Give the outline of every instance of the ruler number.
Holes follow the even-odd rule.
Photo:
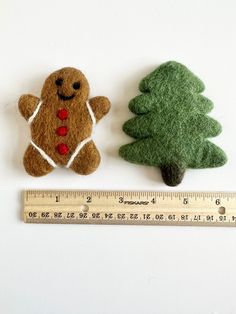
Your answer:
[[[183,200],[183,204],[187,205],[189,202],[188,198],[184,198]]]
[[[28,215],[30,218],[36,218],[37,216],[37,212],[29,212]]]
[[[187,221],[188,219],[188,215],[186,214],[180,216],[181,221]]]
[[[156,214],[155,217],[156,220],[164,220],[164,215],[162,214]]]
[[[118,213],[117,215],[117,219],[118,219],[122,220],[126,218],[126,217],[125,213]]]
[[[83,212],[79,213],[79,217],[80,219],[84,219],[88,218],[88,214],[86,213],[81,213]]]
[[[177,218],[176,217],[174,214],[170,214],[170,216],[169,214],[167,218],[169,219],[167,220],[173,221]]]
[[[212,215],[207,215],[206,218],[207,221],[214,221],[214,216]]]
[[[201,219],[201,215],[194,215],[194,216],[193,220],[196,221],[201,221],[202,217]]]
[[[131,213],[130,215],[130,219],[135,220],[139,219],[138,218],[138,214],[136,213]]]
[[[151,203],[153,204],[157,203],[156,202],[155,198],[152,198]]]
[[[71,219],[75,218],[75,213],[73,212],[69,212],[71,213],[67,213],[66,218]]]
[[[100,213],[92,213],[92,218],[95,219],[99,219],[100,217]]]
[[[119,203],[123,203],[124,201],[124,199],[121,195],[119,198]]]
[[[143,219],[148,220],[152,219],[151,218],[151,215],[149,214],[143,214]]]
[[[49,212],[42,212],[41,215],[42,218],[49,218]]]
[[[87,196],[86,202],[89,203],[93,202],[92,201],[92,197],[91,196]]]
[[[104,214],[105,219],[113,219],[113,214],[111,213],[105,213],[105,216]]]
[[[220,205],[221,201],[220,203],[220,199],[216,199],[215,202],[216,205]]]
[[[226,221],[226,216],[224,215],[225,216],[221,216],[223,215],[219,216],[219,221],[222,221],[220,222],[225,221]]]
[[[54,214],[54,218],[62,218],[62,212],[55,212]]]

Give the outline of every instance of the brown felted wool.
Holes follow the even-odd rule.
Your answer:
[[[72,169],[79,174],[86,175],[90,174],[96,170],[100,162],[100,155],[93,141],[91,141],[85,145],[81,150],[79,155],[77,155],[73,162],[71,166],[71,170]]]
[[[28,173],[34,176],[40,176],[45,175],[49,173],[53,170],[53,167],[44,159],[42,157],[36,149],[31,145],[29,145],[24,155],[23,163],[25,168]]]
[[[110,103],[108,99],[109,98],[98,96],[97,97],[91,98],[89,101],[91,107],[96,117],[96,121],[98,121],[108,112],[110,107]]]
[[[38,104],[40,100],[39,98],[29,94],[30,95],[24,95],[20,97],[18,104],[19,110],[24,118],[25,118],[27,121],[36,109],[37,105]]]
[[[51,74],[46,80],[42,89],[41,96],[41,106],[37,109],[40,99],[31,95],[22,95],[19,101],[19,109],[24,118],[28,120],[34,115],[31,126],[32,141],[36,148],[30,145],[27,150],[24,157],[24,163],[26,171],[33,176],[38,176],[45,175],[53,169],[52,165],[48,163],[44,155],[39,151],[42,150],[57,166],[67,166],[68,162],[75,152],[79,144],[91,136],[93,127],[93,122],[86,103],[88,99],[89,91],[89,84],[82,72],[74,68],[67,67],[57,71]],[[92,141],[84,145],[69,167],[80,174],[87,174],[92,172],[99,166],[100,157],[95,145]],[[110,103],[107,97],[93,97],[89,102],[92,113],[97,122],[110,110]]]

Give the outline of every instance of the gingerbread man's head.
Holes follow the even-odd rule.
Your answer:
[[[55,102],[65,103],[67,104],[77,102],[77,103],[84,102],[88,99],[89,91],[89,85],[87,80],[83,73],[77,69],[70,67],[66,67],[54,72],[47,78],[45,82],[42,90],[41,95],[42,100],[50,103]]]

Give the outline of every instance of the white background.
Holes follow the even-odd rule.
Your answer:
[[[27,225],[22,222],[21,193],[23,189],[41,188],[159,190],[202,190],[235,191],[236,165],[235,117],[236,111],[235,75],[236,65],[236,2],[232,0],[200,0],[196,1],[155,0],[135,1],[127,0],[41,1],[23,0],[0,0],[0,105],[1,147],[0,160],[0,313],[5,314],[70,314],[74,313],[93,314],[127,313],[138,314],[190,314],[236,314],[235,294],[236,290],[236,230],[232,228],[216,228],[117,226],[45,225]],[[213,141],[225,150],[229,158],[227,165],[221,168],[208,170],[188,170],[182,183],[178,188],[172,189],[163,184],[158,169],[130,164],[119,158],[117,152],[119,146],[133,140],[121,132],[123,122],[132,116],[127,107],[128,101],[138,94],[138,83],[148,73],[167,60],[174,60],[184,63],[206,83],[205,95],[215,102],[215,107],[211,114],[223,125],[223,133]],[[79,176],[67,170],[60,169],[43,178],[32,178],[25,173],[22,163],[23,154],[29,141],[29,127],[16,109],[17,98],[24,93],[31,93],[39,96],[43,82],[49,73],[63,66],[79,67],[86,74],[91,86],[91,96],[107,95],[112,103],[112,109],[107,117],[102,120],[96,131],[96,143],[102,155],[102,164],[95,173],[87,177]]]

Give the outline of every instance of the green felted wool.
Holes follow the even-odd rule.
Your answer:
[[[143,79],[139,86],[140,91],[143,93],[130,101],[129,106],[130,110],[138,116],[127,121],[123,126],[123,132],[138,140],[132,143],[122,146],[119,151],[121,157],[130,162],[135,163],[159,167],[161,170],[163,179],[166,184],[170,186],[176,186],[182,181],[186,168],[199,168],[218,167],[224,165],[227,160],[225,153],[218,147],[205,138],[217,136],[221,131],[221,126],[217,121],[206,115],[213,107],[213,103],[201,94],[204,90],[204,83],[183,65],[173,61],[171,61],[163,64]]]

